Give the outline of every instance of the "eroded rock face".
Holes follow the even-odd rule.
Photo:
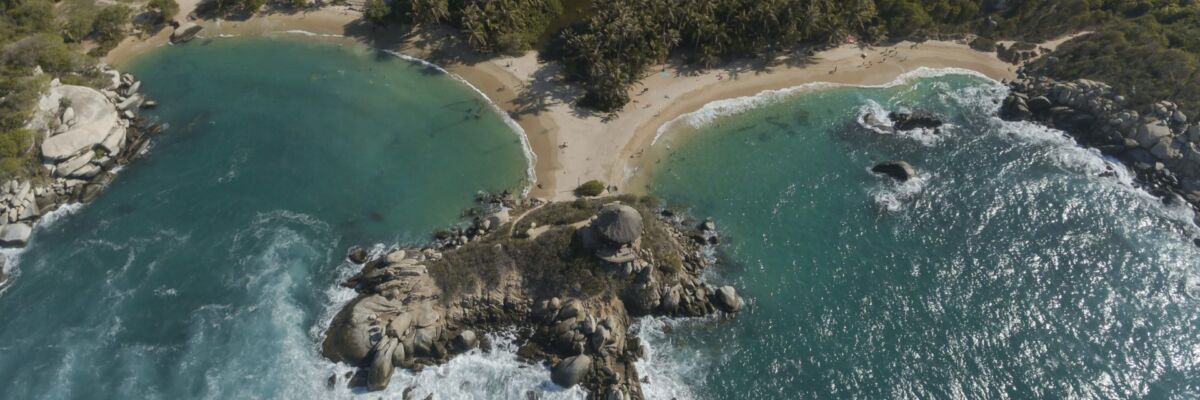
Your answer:
[[[101,144],[111,135],[119,134],[122,138],[124,127],[118,126],[119,117],[117,111],[105,95],[96,90],[87,87],[68,85],[60,85],[50,89],[57,92],[57,96],[70,102],[73,113],[74,124],[68,126],[65,131],[49,136],[42,144],[42,156],[49,160],[63,160]]]
[[[1137,108],[1130,106],[1127,99],[1107,84],[1089,80],[1059,81],[1044,77],[1024,75],[1010,84],[1010,94],[1001,110],[1001,117],[1010,120],[1032,120],[1067,132],[1083,145],[1091,146],[1124,162],[1137,174],[1139,183],[1150,193],[1163,198],[1183,198],[1200,212],[1200,125],[1189,123],[1189,118],[1174,103],[1163,101]]]
[[[618,264],[603,262],[584,250],[571,257],[582,257],[589,262],[574,264],[576,268],[593,268],[582,280],[541,269],[537,259],[521,258],[522,251],[556,257],[571,249],[538,247],[568,245],[575,229],[568,223],[535,238],[511,237],[507,221],[462,246],[446,250],[415,249],[395,250],[365,263],[361,271],[344,284],[361,294],[345,306],[333,320],[323,343],[323,354],[332,360],[347,363],[366,372],[350,383],[374,390],[385,389],[395,368],[414,368],[446,362],[452,355],[487,347],[485,333],[516,328],[522,343],[518,355],[527,361],[544,363],[550,368],[552,381],[563,387],[582,385],[593,399],[643,399],[634,362],[642,355],[640,341],[628,331],[635,315],[700,316],[718,312],[737,313],[744,305],[733,287],[712,288],[698,280],[709,261],[702,257],[701,247],[708,244],[706,237],[715,234],[715,224],[670,225],[640,209],[647,222],[646,232],[659,232],[643,238],[634,262]],[[579,286],[605,280],[606,285],[584,290]]]

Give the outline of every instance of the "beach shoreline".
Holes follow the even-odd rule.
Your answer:
[[[529,195],[554,201],[573,198],[572,189],[587,180],[598,179],[623,191],[641,166],[641,157],[663,125],[715,101],[755,95],[762,92],[822,82],[840,85],[881,85],[920,68],[971,70],[999,82],[1016,78],[1017,66],[1000,60],[995,53],[978,52],[964,43],[940,41],[904,42],[884,47],[863,47],[847,44],[814,53],[802,60],[781,59],[769,66],[759,60],[736,62],[705,70],[689,70],[665,66],[657,67],[630,90],[632,101],[615,114],[602,114],[573,106],[582,93],[578,86],[562,81],[556,63],[541,63],[535,50],[516,56],[485,57],[472,51],[448,28],[421,29],[415,33],[390,27],[375,27],[361,20],[360,12],[350,7],[335,6],[294,14],[271,13],[258,15],[243,21],[195,21],[206,28],[199,38],[241,36],[294,35],[339,43],[356,43],[429,61],[462,78],[505,112],[522,128],[534,157],[535,180],[530,185]],[[170,28],[144,38],[128,38],[104,58],[109,64],[121,64],[169,43]],[[183,0],[178,20],[185,20],[195,6],[197,0]],[[1064,40],[1060,39],[1045,44],[1053,47]]]

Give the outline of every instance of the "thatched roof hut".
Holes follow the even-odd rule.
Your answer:
[[[644,227],[641,214],[635,209],[629,206],[618,203],[605,205],[598,214],[591,226],[606,240],[618,244],[632,244],[640,238]]]

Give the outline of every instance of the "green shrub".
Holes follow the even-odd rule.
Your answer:
[[[381,24],[386,22],[389,18],[392,12],[390,6],[383,0],[366,0],[363,13],[364,18],[372,23]]]
[[[179,6],[176,0],[150,0],[146,7],[154,12],[156,20],[156,23],[162,24],[172,20],[179,10]]]
[[[973,49],[979,51],[988,52],[992,52],[996,51],[996,44],[994,40],[980,36],[971,41],[969,45]]]
[[[123,5],[113,5],[101,9],[96,16],[93,25],[93,34],[98,42],[105,44],[110,44],[114,45],[125,37],[126,33],[125,27],[129,24],[133,11],[131,8]]]
[[[65,19],[63,23],[62,30],[63,38],[70,42],[79,42],[85,39],[94,30],[95,22],[98,12],[94,2],[86,0],[71,0],[64,5],[65,11]]]
[[[8,131],[0,134],[0,178],[7,179],[21,174],[23,168],[29,164],[30,156],[26,151],[31,144],[34,136],[32,131],[22,128]]]
[[[577,187],[574,191],[574,195],[581,197],[592,197],[597,196],[603,193],[605,189],[605,184],[597,180],[590,180]]]

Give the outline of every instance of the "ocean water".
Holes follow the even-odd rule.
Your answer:
[[[671,203],[687,205],[695,216],[712,216],[725,234],[721,249],[723,264],[706,276],[710,282],[736,284],[749,307],[734,319],[644,320],[637,329],[650,348],[640,367],[652,399],[945,398],[1027,398],[1184,399],[1200,397],[1200,251],[1191,240],[1200,235],[1187,208],[1166,206],[1131,185],[1128,171],[1057,132],[1031,124],[1004,122],[994,116],[1005,90],[1001,84],[971,75],[920,71],[885,87],[860,88],[816,86],[720,103],[678,120],[658,141],[651,190]],[[929,109],[946,117],[950,125],[940,130],[887,135],[860,124],[860,115],[904,109]],[[899,184],[868,172],[877,161],[908,160],[921,177]]]
[[[0,399],[312,399],[356,396],[342,382],[327,390],[326,378],[348,371],[319,357],[319,339],[331,315],[354,294],[335,285],[355,271],[342,261],[348,246],[421,242],[431,230],[457,221],[477,190],[520,189],[525,183],[527,163],[519,137],[476,91],[435,68],[359,47],[285,40],[240,38],[199,41],[158,51],[124,66],[144,81],[143,90],[162,104],[147,114],[169,124],[147,158],[123,169],[114,185],[94,203],[62,212],[37,228],[29,248],[13,256],[13,281],[0,296]],[[501,351],[459,357],[450,367],[398,374],[387,397],[396,397],[409,386],[421,397],[430,392],[484,399],[508,391],[549,388],[544,398],[579,396],[552,388],[545,368],[520,366],[500,335]]]

